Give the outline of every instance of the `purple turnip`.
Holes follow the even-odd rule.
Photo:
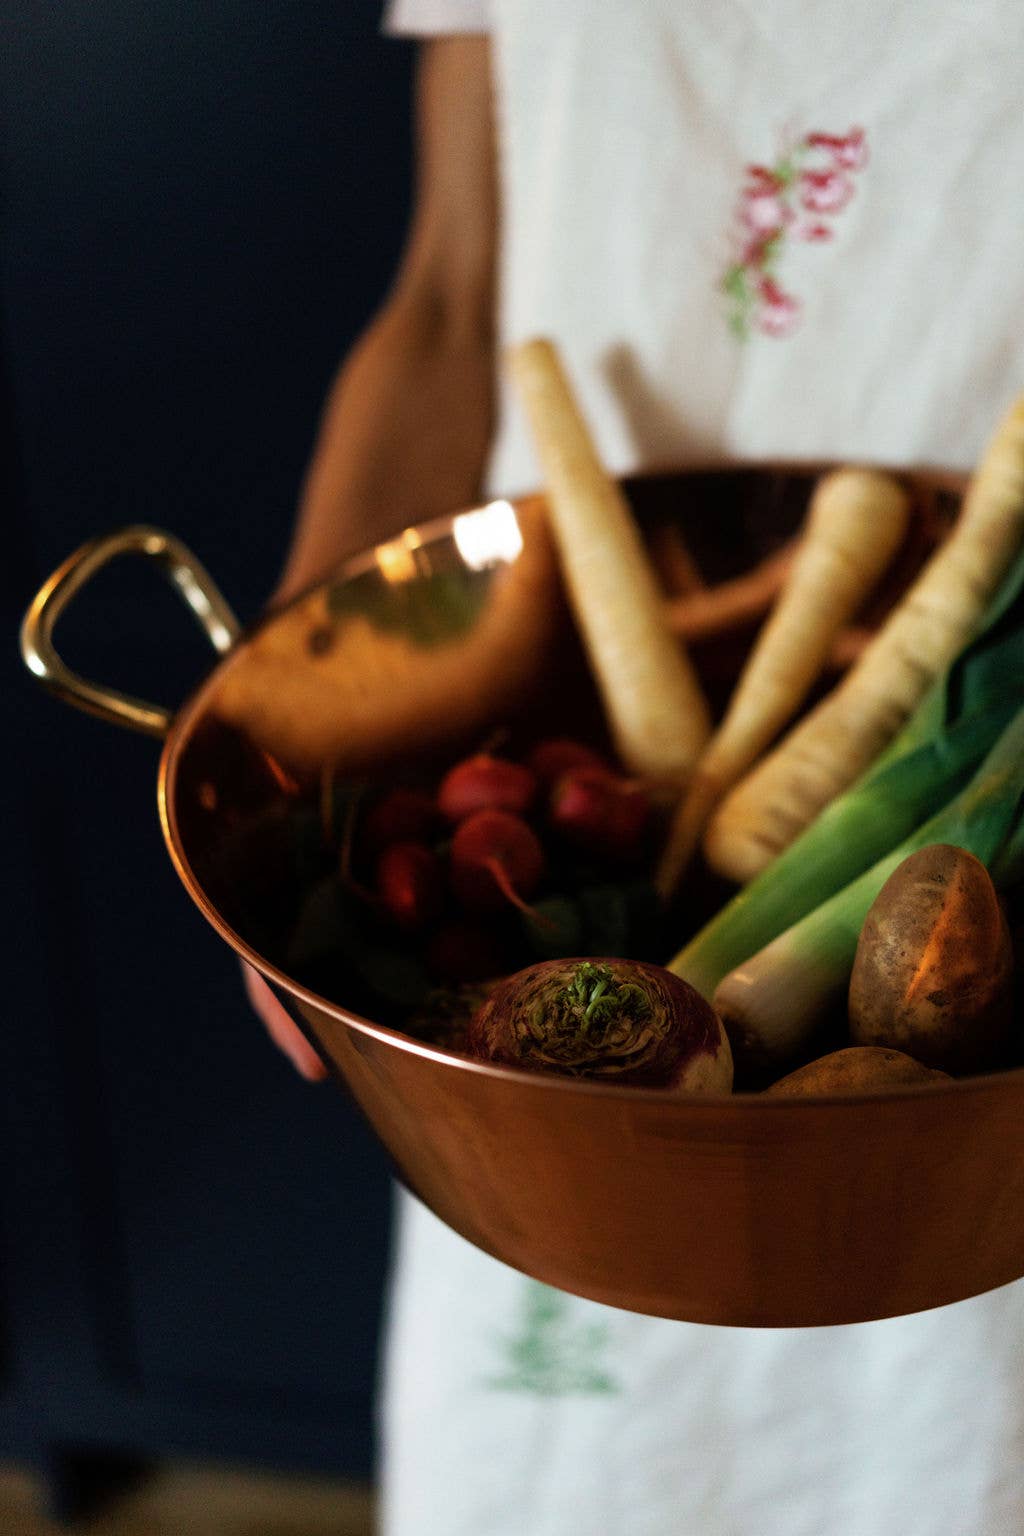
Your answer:
[[[660,966],[633,960],[576,958],[538,962],[502,981],[469,1023],[467,1053],[479,1059],[529,1070],[624,1084],[700,1093],[729,1093],[732,1087],[733,1065],[728,1041],[718,1015],[694,988]]]

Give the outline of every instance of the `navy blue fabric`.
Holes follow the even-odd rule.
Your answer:
[[[16,653],[16,626],[37,582],[88,536],[139,519],[179,533],[207,565],[242,618],[254,617],[275,579],[329,375],[383,294],[401,240],[409,189],[411,47],[379,36],[379,7],[370,0],[146,0],[12,0],[0,72],[6,146],[2,169],[3,531],[0,583],[5,748],[0,757],[6,875],[0,1210],[0,1454],[51,1465],[60,1454],[208,1455],[362,1475],[371,1468],[373,1383],[388,1235],[389,1174],[382,1155],[341,1093],[302,1085],[249,1016],[233,959],[185,896],[162,847],[155,804],[156,746],[49,701],[24,674]],[[212,662],[200,633],[153,572],[127,560],[100,577],[61,626],[61,649],[79,670],[175,706]]]

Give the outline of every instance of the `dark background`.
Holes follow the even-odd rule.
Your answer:
[[[338,1090],[302,1085],[249,1015],[232,955],[191,905],[165,854],[155,813],[156,744],[57,705],[28,680],[17,654],[17,624],[38,583],[86,538],[139,519],[169,528],[192,546],[243,620],[256,614],[278,574],[322,396],[339,359],[383,295],[399,248],[409,195],[411,46],[380,37],[380,5],[360,0],[10,0],[0,75],[4,120],[0,302],[4,440],[0,561],[4,748],[0,758],[6,885],[0,1199],[0,1458],[29,1461],[47,1476],[57,1510],[72,1510],[88,1485],[114,1463],[189,1454],[365,1476],[372,1466],[372,1394],[387,1248],[390,1188],[385,1161]],[[61,648],[78,670],[174,707],[213,660],[190,617],[144,563],[124,560],[98,579],[61,626]]]

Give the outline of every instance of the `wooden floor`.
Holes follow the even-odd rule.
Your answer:
[[[21,1469],[0,1466],[0,1533],[4,1536],[309,1536],[374,1536],[373,1495],[362,1487],[313,1479],[282,1477],[197,1467],[180,1467],[158,1471],[88,1519],[69,1526],[58,1526],[43,1517],[37,1487]]]

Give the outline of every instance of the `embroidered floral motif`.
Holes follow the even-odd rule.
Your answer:
[[[526,1280],[522,1291],[522,1314],[518,1332],[500,1340],[504,1368],[484,1384],[493,1390],[518,1392],[547,1397],[578,1396],[604,1396],[619,1391],[617,1380],[606,1368],[604,1354],[610,1337],[604,1323],[578,1323],[570,1316],[570,1299],[564,1294],[532,1280]]]
[[[854,177],[866,165],[868,156],[865,130],[855,127],[843,136],[813,131],[802,138],[772,166],[748,165],[738,208],[738,242],[736,255],[722,279],[722,289],[729,302],[728,322],[737,338],[746,339],[755,331],[778,338],[790,334],[800,321],[801,301],[780,286],[776,273],[788,239],[820,244],[834,238],[831,220],[847,206],[856,191]]]

